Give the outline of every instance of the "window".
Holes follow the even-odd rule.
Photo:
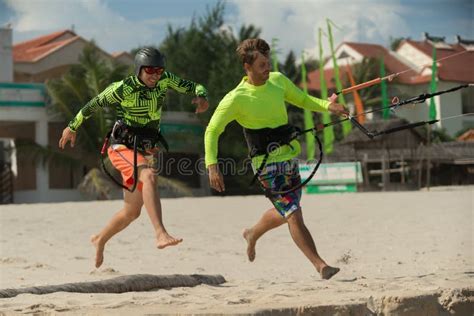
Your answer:
[[[474,90],[472,89],[463,89],[461,93],[462,105],[462,112],[463,114],[470,113],[474,113]]]

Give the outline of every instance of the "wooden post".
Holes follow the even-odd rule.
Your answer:
[[[402,152],[401,157],[401,183],[404,184],[405,184],[405,176],[404,157]]]
[[[430,190],[431,174],[431,125],[428,125],[428,144],[427,149],[428,147],[427,166],[426,185],[428,191]]]
[[[385,151],[384,154],[382,156],[382,191],[386,191],[387,189],[387,167]]]
[[[421,189],[422,176],[423,166],[423,162],[424,148],[423,144],[420,144],[419,147],[419,155],[418,172],[418,189]]]
[[[362,166],[363,176],[364,186],[368,187],[370,182],[369,181],[369,176],[367,164],[368,162],[368,154],[366,153],[363,154]]]

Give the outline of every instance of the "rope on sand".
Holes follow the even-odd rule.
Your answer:
[[[202,284],[213,285],[217,285],[227,282],[222,275],[201,275],[197,274],[189,275],[160,275],[138,274],[136,275],[121,276],[111,279],[98,281],[71,283],[14,289],[0,289],[0,298],[7,298],[14,297],[20,294],[28,293],[33,294],[47,294],[57,292],[97,293],[120,293],[138,291],[149,291],[158,289],[180,287],[193,287]]]

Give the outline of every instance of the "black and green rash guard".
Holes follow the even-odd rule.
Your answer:
[[[165,71],[161,76],[155,87],[149,88],[134,75],[128,77],[118,82],[114,82],[98,95],[89,101],[77,114],[73,120],[67,125],[72,131],[76,131],[86,118],[87,120],[99,107],[110,106],[116,106],[117,118],[122,120],[126,124],[130,126],[137,127],[159,128],[161,113],[165,95],[169,88],[181,93],[193,94],[199,97],[207,98],[207,91],[205,87],[194,82],[180,78],[172,73]]]

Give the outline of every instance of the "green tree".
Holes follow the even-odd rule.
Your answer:
[[[235,87],[241,79],[244,73],[236,55],[235,50],[240,41],[244,39],[259,36],[260,30],[252,26],[243,26],[237,31],[238,37],[235,36],[233,30],[225,26],[224,22],[225,4],[220,1],[212,8],[208,9],[204,16],[193,19],[188,28],[174,29],[169,25],[167,35],[158,48],[167,56],[167,68],[180,76],[206,85],[209,89],[209,100],[212,105],[216,105],[224,95]],[[194,107],[190,104],[190,97],[170,91],[166,102],[170,109],[176,109],[193,111]],[[212,110],[203,115],[207,120],[212,114]]]
[[[100,93],[111,83],[123,79],[129,70],[127,66],[122,64],[109,62],[101,58],[99,49],[93,43],[85,47],[79,59],[79,63],[73,66],[65,75],[58,79],[51,80],[46,83],[48,94],[51,98],[51,104],[50,111],[61,116],[67,122],[74,118],[78,111],[91,99]],[[94,158],[98,158],[99,154],[97,150],[101,145],[104,137],[112,126],[116,119],[116,114],[113,107],[105,107],[93,115],[94,119],[88,120],[82,125],[78,136],[77,143],[81,149],[89,153],[96,153]]]
[[[443,128],[433,128],[432,126],[431,135],[431,140],[433,143],[437,143],[450,142],[455,140],[455,138],[449,135],[447,131]],[[427,129],[430,127],[425,127],[425,135],[428,135]]]
[[[393,51],[395,51],[403,40],[407,39],[411,39],[408,37],[409,38],[399,37],[390,37],[390,49]]]
[[[366,82],[375,78],[379,77],[379,70],[380,66],[379,61],[375,58],[364,58],[361,62],[352,66],[352,71],[354,78],[355,84]],[[380,97],[381,93],[381,89],[380,85],[374,85],[357,91],[360,96],[365,107],[377,106],[381,101]],[[344,83],[346,87],[350,86],[350,82],[348,80]]]
[[[83,170],[84,179],[88,184],[88,189],[92,196],[99,198],[108,198],[111,191],[112,184],[96,171],[100,155],[99,151],[104,137],[114,122],[116,114],[113,108],[104,108],[95,115],[94,119],[88,120],[81,126],[76,143],[74,151],[67,150],[63,151],[56,146],[41,146],[31,141],[17,140],[17,155],[26,157],[34,163],[40,162],[53,168],[57,166],[77,170]],[[74,65],[59,79],[53,79],[46,82],[47,94],[49,98],[49,104],[47,109],[50,115],[64,119],[64,127],[86,103],[110,84],[123,78],[128,73],[128,66],[106,60],[101,56],[102,52],[97,47],[93,41],[84,48],[79,58],[79,63]]]
[[[300,81],[301,79],[299,75],[300,73],[297,67],[296,63],[296,59],[295,55],[293,51],[290,51],[287,56],[283,64],[279,66],[280,72],[282,73],[295,83]]]
[[[201,17],[193,19],[188,27],[176,29],[169,26],[167,36],[159,46],[160,51],[164,53],[167,58],[167,69],[181,77],[201,83],[208,88],[209,95],[210,109],[200,116],[204,125],[208,122],[220,100],[239,83],[244,74],[243,68],[235,52],[238,45],[243,39],[259,37],[260,33],[259,29],[252,25],[241,27],[235,32],[224,24],[225,3],[220,0],[214,7],[208,8],[206,14]],[[226,132],[220,137],[219,150],[219,156],[234,159],[240,167],[248,155],[241,128],[237,123],[233,122],[226,128]],[[192,98],[170,91],[167,100],[166,107],[171,110],[194,111],[194,106],[190,104]],[[236,176],[226,176],[228,194],[246,192],[252,171],[250,169],[246,177]]]

